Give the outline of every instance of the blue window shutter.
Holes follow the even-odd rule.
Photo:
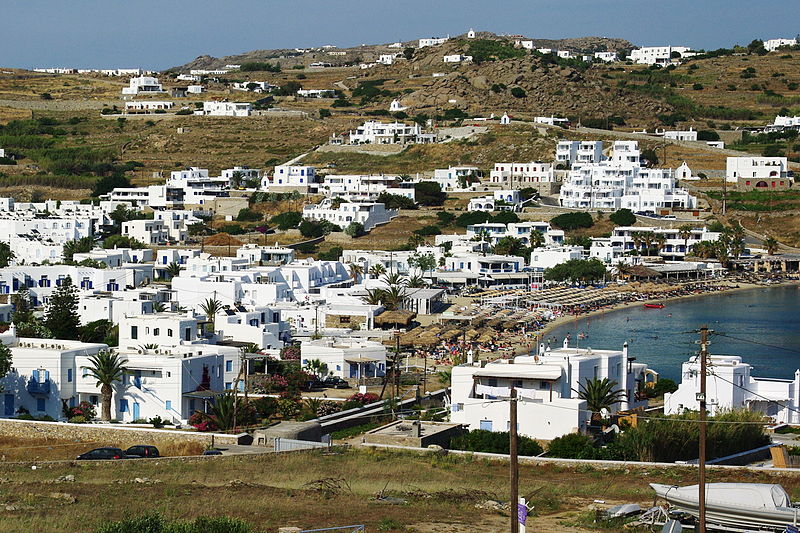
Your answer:
[[[44,398],[38,398],[37,401],[37,411],[45,411],[46,409],[46,402]]]
[[[72,382],[72,369],[67,369],[67,380],[68,382]]]
[[[37,370],[33,370],[32,373],[32,377],[34,381],[38,382],[39,380],[39,371]]]
[[[169,400],[168,399],[165,403],[165,406],[167,410],[172,410],[172,402]]]

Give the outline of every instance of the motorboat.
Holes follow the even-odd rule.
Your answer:
[[[706,483],[705,513],[707,525],[713,524],[723,527],[740,528],[746,531],[754,529],[767,531],[784,532],[789,525],[797,526],[800,522],[800,508],[793,505],[788,494],[782,486],[777,484],[737,483]],[[696,518],[699,516],[698,493],[698,485],[679,487],[674,485],[658,484],[649,484],[655,491],[657,496],[667,501],[674,510],[682,511]]]
[[[644,306],[646,308],[652,308],[661,309],[665,307],[666,306],[662,303],[645,303]]]

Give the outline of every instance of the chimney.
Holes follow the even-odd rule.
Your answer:
[[[411,429],[411,437],[418,438],[421,436],[421,424],[419,420],[412,422]]]

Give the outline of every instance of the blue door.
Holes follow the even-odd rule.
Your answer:
[[[4,394],[4,416],[13,416],[15,409],[14,402],[14,398],[15,398],[13,394]]]
[[[480,430],[492,431],[492,421],[490,420],[481,420],[480,423]]]
[[[137,421],[140,417],[140,404],[134,401],[133,406],[133,419]]]

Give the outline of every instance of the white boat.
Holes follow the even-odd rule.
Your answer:
[[[708,483],[706,487],[706,523],[746,530],[785,531],[787,526],[800,524],[800,508],[794,507],[787,492],[781,485],[773,484],[741,483]],[[650,484],[658,496],[671,504],[675,509],[683,511],[695,517],[699,516],[698,485],[679,487],[674,485]]]

